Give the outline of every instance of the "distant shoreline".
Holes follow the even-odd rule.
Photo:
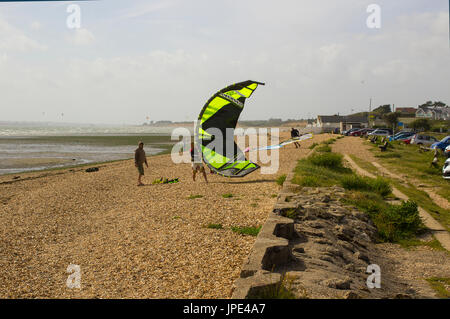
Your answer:
[[[178,141],[172,141],[170,135],[136,135],[68,136],[0,137],[0,176],[14,175],[86,166],[131,159],[138,142],[141,140],[146,144],[148,156],[160,155],[169,153],[172,147]]]
[[[57,171],[67,170],[81,168],[87,168],[91,166],[97,166],[128,161],[133,159],[132,155],[130,158],[128,158],[113,160],[101,161],[88,163],[57,167],[49,168],[45,168],[33,170],[23,171],[10,173],[0,174],[0,178],[14,175],[39,173],[43,173]],[[155,154],[146,155],[148,157],[155,157],[170,154],[170,149],[167,149]],[[0,181],[0,184],[4,182],[6,181]],[[16,180],[20,182],[20,179]]]

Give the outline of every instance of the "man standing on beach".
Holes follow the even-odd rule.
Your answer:
[[[202,161],[198,152],[195,148],[195,145],[193,141],[191,144],[191,151],[190,149],[192,167],[193,175],[192,174],[194,183],[195,181],[196,175],[198,171],[202,173],[204,177],[206,183],[208,183],[207,177],[206,174]],[[212,173],[212,170],[209,171]]]
[[[144,184],[142,183],[141,179],[144,174],[144,166],[143,168],[144,162],[146,166],[148,169],[148,165],[145,152],[144,149],[144,144],[141,140],[138,145],[138,147],[135,151],[135,166],[137,167],[139,175],[138,176],[138,185],[136,186],[144,186]]]
[[[300,135],[299,131],[297,129],[293,128],[291,130],[291,138],[298,138]],[[294,144],[296,148],[300,148],[300,144],[297,142],[294,143]]]

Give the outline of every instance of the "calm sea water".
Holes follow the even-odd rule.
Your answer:
[[[15,173],[99,162],[132,158],[138,141],[144,141],[146,153],[152,155],[160,153],[168,149],[174,142],[169,139],[173,128],[167,127],[125,126],[99,126],[91,125],[73,126],[67,125],[63,126],[45,125],[0,125],[0,175],[11,173]]]

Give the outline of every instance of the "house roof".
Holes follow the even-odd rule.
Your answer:
[[[339,123],[344,122],[363,123],[367,123],[368,121],[367,117],[361,116],[343,116],[335,115],[331,116],[323,115],[319,115],[318,118],[322,123]]]
[[[396,110],[397,112],[409,114],[415,114],[418,109],[417,109],[413,107],[397,107]]]
[[[422,107],[417,110],[417,112],[422,111],[427,113],[430,112],[435,112],[435,114],[445,114],[450,115],[450,108],[448,107]]]

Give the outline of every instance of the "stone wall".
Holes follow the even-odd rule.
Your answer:
[[[412,297],[413,292],[408,292],[407,286],[387,274],[383,274],[383,289],[367,289],[366,280],[369,275],[366,271],[369,264],[377,264],[378,254],[375,243],[377,234],[376,229],[367,215],[343,204],[341,200],[345,195],[345,190],[339,187],[319,188],[301,188],[291,183],[294,174],[292,171],[287,177],[273,210],[261,230],[250,255],[243,265],[240,276],[235,283],[232,298],[240,299],[257,297],[267,289],[272,289],[278,285],[284,276],[289,279],[290,290],[299,298],[383,298]]]

